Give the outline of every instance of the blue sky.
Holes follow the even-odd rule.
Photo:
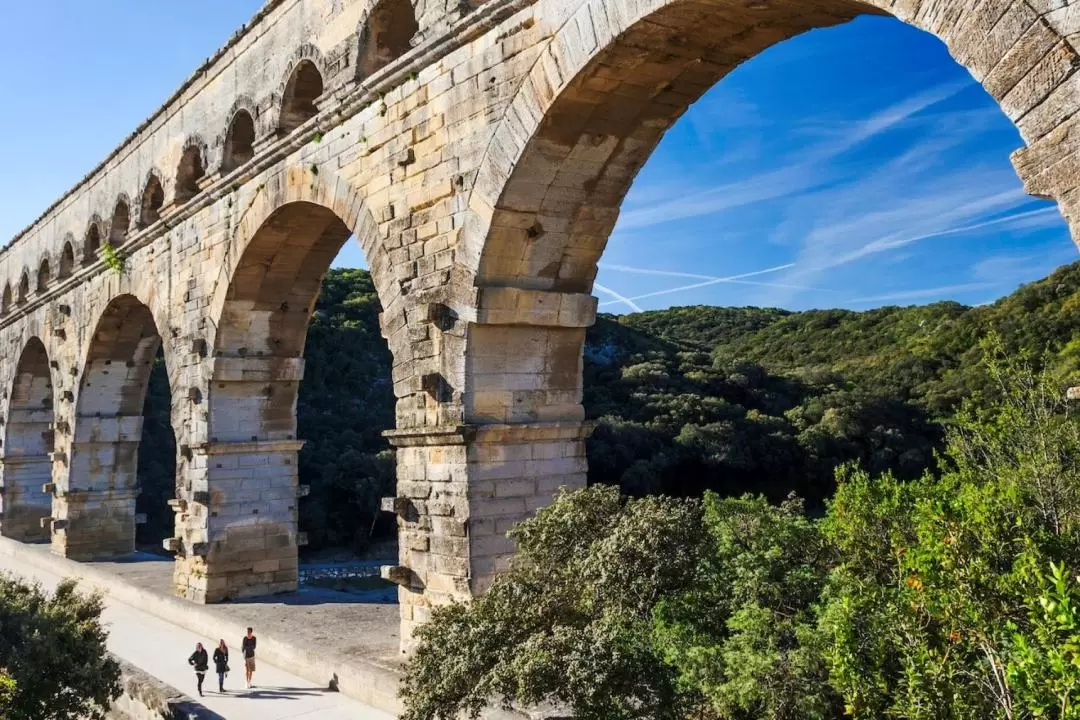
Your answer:
[[[1010,122],[936,39],[889,18],[866,17],[842,27],[812,32],[773,48],[740,67],[696,104],[668,134],[635,182],[602,262],[596,291],[606,312],[695,304],[865,308],[952,299],[971,304],[990,301],[1079,257],[1054,206],[1025,196],[1007,158],[1022,142]],[[2,12],[8,32],[0,48],[5,74],[8,102],[0,116],[0,160],[8,171],[0,175],[0,237],[10,238],[95,165],[256,11],[262,0],[186,0],[182,3],[111,0],[107,3],[43,0],[34,4],[13,3]],[[334,264],[353,267],[364,263],[359,248],[350,244]]]

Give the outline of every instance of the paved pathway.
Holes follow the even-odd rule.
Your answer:
[[[336,693],[328,692],[284,670],[259,662],[252,691],[244,688],[243,661],[239,651],[239,638],[225,638],[230,646],[232,671],[226,681],[226,695],[216,693],[217,676],[209,672],[203,689],[216,688],[201,699],[197,698],[195,677],[185,661],[199,641],[211,651],[218,638],[201,638],[184,629],[108,597],[103,619],[109,630],[108,648],[119,657],[198,700],[227,720],[290,720],[296,718],[307,720],[391,720],[393,716]],[[40,581],[46,589],[52,590],[61,577],[10,557],[0,556],[0,569]]]

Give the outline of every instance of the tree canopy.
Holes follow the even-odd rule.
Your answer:
[[[12,575],[0,574],[0,707],[4,720],[103,720],[110,703],[120,695],[120,667],[107,653],[105,643],[107,634],[101,624],[102,601],[98,595],[79,593],[73,580],[63,580],[52,594],[46,593],[38,584],[28,584]]]
[[[450,719],[461,711],[474,716],[491,701],[509,706],[551,702],[580,718],[694,718],[722,720],[870,719],[977,720],[992,718],[1080,718],[1080,579],[1080,423],[1067,413],[1059,388],[1049,375],[1005,358],[998,343],[984,368],[998,400],[989,407],[966,401],[948,431],[939,469],[908,481],[849,467],[840,470],[838,489],[822,518],[809,517],[797,498],[775,505],[758,494],[726,499],[709,490],[702,501],[656,496],[625,498],[614,488],[599,485],[566,494],[512,531],[521,551],[514,565],[476,602],[437,609],[416,635],[420,646],[408,662],[402,694],[408,720]]]

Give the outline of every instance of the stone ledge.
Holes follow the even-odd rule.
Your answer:
[[[41,455],[37,456],[5,457],[0,459],[0,467],[8,467],[35,465],[51,465],[53,461],[51,457],[47,455]]]
[[[251,453],[249,454],[280,452],[299,452],[305,444],[304,440],[258,440],[256,441],[240,441],[236,442],[224,441],[214,441],[198,445],[190,446],[192,450],[200,450],[207,455],[218,455]]]
[[[466,445],[472,443],[516,443],[570,441],[588,439],[595,427],[595,423],[587,421],[510,424],[484,424],[421,428],[383,431],[383,435],[395,448]]]
[[[113,704],[106,716],[110,720],[226,720],[223,716],[209,709],[170,685],[161,681],[113,654],[113,658],[121,667],[121,683],[123,694]]]
[[[551,442],[585,440],[591,435],[596,426],[596,422],[584,421],[572,421],[568,422],[554,422],[519,424],[494,424],[477,426],[476,443],[505,443],[509,444],[533,442]]]
[[[459,426],[429,427],[399,430],[387,430],[381,434],[396,448],[421,447],[432,446],[456,446],[465,445],[473,441],[475,434],[475,426],[461,425]]]
[[[305,364],[304,358],[287,358],[268,356],[218,356],[213,359],[212,374],[212,383],[223,382],[298,382],[303,379]]]
[[[598,299],[589,294],[524,289],[508,287],[486,287],[479,290],[477,314],[477,324],[487,325],[578,328],[587,328],[595,323],[598,304]]]

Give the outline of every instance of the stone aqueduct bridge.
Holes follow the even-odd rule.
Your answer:
[[[507,526],[547,502],[559,485],[581,486],[585,477],[581,350],[597,304],[591,294],[597,264],[630,183],[663,134],[694,100],[743,60],[797,33],[846,21],[861,13],[891,13],[940,37],[1016,123],[1026,143],[1013,160],[1030,193],[1056,199],[1075,229],[1080,195],[1080,64],[1073,40],[1080,27],[1080,5],[1068,0],[273,0],[150,119],[0,253],[3,535],[26,539],[50,536],[54,552],[77,559],[126,552],[134,545],[136,454],[150,364],[163,345],[172,391],[172,422],[177,440],[175,591],[199,603],[293,588],[297,578],[297,451],[295,407],[307,326],[323,273],[352,233],[366,253],[382,303],[381,329],[392,351],[397,427],[388,434],[398,450],[398,497],[386,503],[399,515],[400,565],[389,574],[401,584],[403,636],[437,603],[480,592],[511,556]]]

